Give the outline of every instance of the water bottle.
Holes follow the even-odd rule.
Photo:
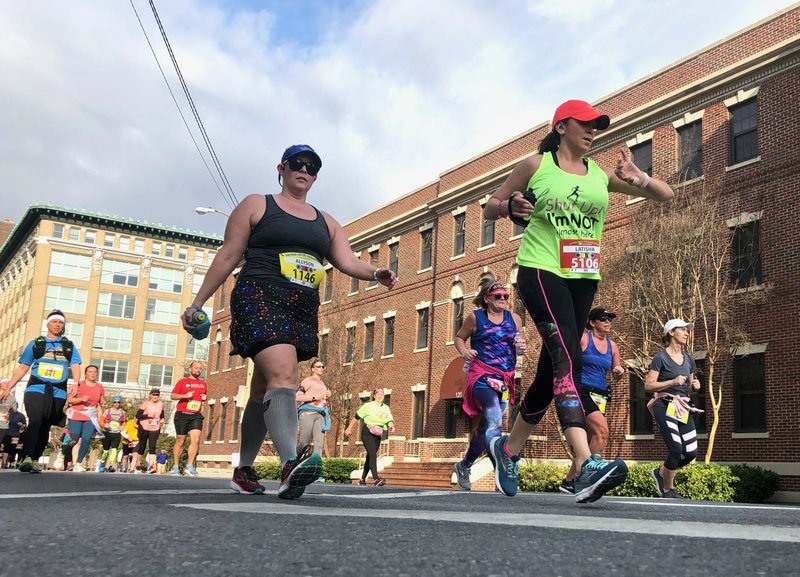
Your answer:
[[[463,366],[463,372],[465,373],[469,373],[472,362],[470,361],[465,361],[464,365]]]
[[[522,348],[523,343],[524,345],[524,337],[522,337],[519,333],[515,333],[514,339],[514,343],[516,352],[516,355],[519,356],[523,353]]]
[[[194,309],[190,321],[192,325],[196,326],[205,322],[208,318],[206,313],[202,310]]]

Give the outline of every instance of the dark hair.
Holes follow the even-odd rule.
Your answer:
[[[472,302],[476,307],[480,307],[485,310],[488,306],[486,302],[484,301],[484,297],[489,289],[496,281],[496,279],[489,277],[483,277],[480,281],[477,295],[475,297]]]
[[[84,370],[84,375],[87,373],[90,368],[94,368],[98,370],[99,373],[99,368],[97,365],[91,364],[87,366],[86,366]]]
[[[57,309],[53,309],[50,313],[48,313],[47,321],[45,322],[49,323],[50,318],[54,315],[59,315],[65,318],[66,318],[64,314],[61,310]],[[66,324],[65,324],[61,332],[58,336],[63,336],[64,333],[66,328]]]
[[[560,136],[558,132],[554,129],[545,136],[545,137],[540,143],[538,149],[538,153],[542,154],[546,152],[556,152],[560,145]]]
[[[667,334],[663,335],[661,340],[664,345],[668,345],[670,344],[671,336],[670,332],[667,332]]]

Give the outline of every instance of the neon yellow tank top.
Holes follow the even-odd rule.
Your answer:
[[[603,227],[608,208],[608,177],[594,161],[587,159],[588,170],[586,175],[576,175],[565,172],[556,165],[551,153],[544,153],[539,167],[528,182],[528,190],[533,193],[536,201],[529,223],[524,232],[517,258],[518,265],[546,270],[564,278],[581,278],[600,279],[599,269],[601,258],[600,247]]]

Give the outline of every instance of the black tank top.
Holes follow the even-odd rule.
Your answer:
[[[313,220],[306,220],[287,213],[276,203],[272,195],[265,195],[266,201],[265,213],[251,232],[245,254],[245,263],[238,278],[242,280],[251,280],[262,283],[287,285],[310,290],[317,290],[324,275],[322,262],[328,255],[330,247],[330,233],[322,213],[314,207],[317,217]]]

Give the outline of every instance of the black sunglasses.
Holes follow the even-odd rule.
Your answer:
[[[490,297],[495,299],[496,300],[509,300],[510,296],[506,293],[502,293],[504,294],[491,294],[489,295]]]
[[[610,322],[612,319],[610,317],[606,316],[600,316],[593,320],[604,322]]]
[[[304,160],[296,157],[292,157],[285,162],[292,171],[296,172],[301,170],[305,166],[308,174],[312,176],[316,176],[320,170],[320,166],[319,166],[313,161]]]

